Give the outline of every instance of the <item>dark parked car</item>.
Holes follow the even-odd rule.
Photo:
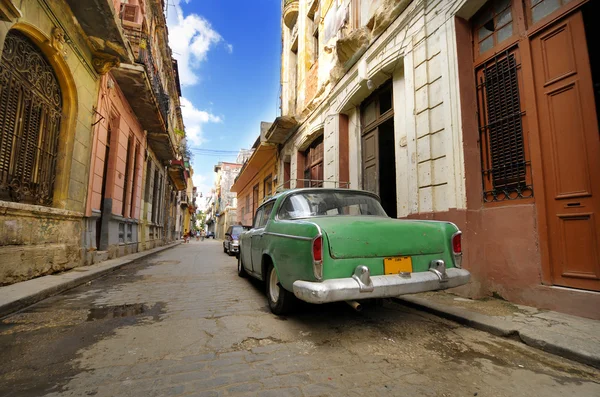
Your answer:
[[[225,234],[225,239],[223,242],[223,251],[230,256],[235,254],[237,256],[239,253],[239,236],[244,230],[243,226],[239,225],[233,225],[235,226],[230,226]]]
[[[206,238],[209,239],[207,238],[211,238],[215,239],[215,233],[211,231],[210,231],[206,233]]]

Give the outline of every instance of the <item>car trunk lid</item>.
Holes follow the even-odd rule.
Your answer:
[[[434,222],[411,220],[401,220],[389,218],[370,216],[337,216],[315,218],[311,220],[318,224],[326,233],[329,244],[330,255],[334,258],[355,258],[408,256],[443,253],[448,243],[441,222]]]

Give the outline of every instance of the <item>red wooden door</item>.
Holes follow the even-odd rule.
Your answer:
[[[554,284],[563,286],[599,291],[600,284],[600,142],[586,36],[581,11],[551,25],[532,38],[531,42],[541,143],[548,230],[548,242],[550,254],[550,267]]]

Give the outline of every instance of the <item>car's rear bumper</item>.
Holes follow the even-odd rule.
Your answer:
[[[293,283],[293,291],[297,298],[310,303],[320,304],[330,302],[391,297],[407,294],[451,288],[466,284],[470,278],[470,274],[467,270],[456,268],[451,268],[441,272],[434,270],[398,275],[369,276],[367,267],[359,266],[357,270],[361,269],[360,275],[356,270],[352,277],[346,278],[325,280],[321,282],[314,282],[298,280]]]

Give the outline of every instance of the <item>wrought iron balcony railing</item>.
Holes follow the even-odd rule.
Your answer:
[[[136,27],[123,25],[124,31],[133,51],[136,63],[143,64],[151,84],[153,92],[156,98],[159,108],[161,114],[165,124],[165,130],[168,126],[169,97],[164,88],[159,74],[159,70],[154,58],[151,43],[146,34]]]

